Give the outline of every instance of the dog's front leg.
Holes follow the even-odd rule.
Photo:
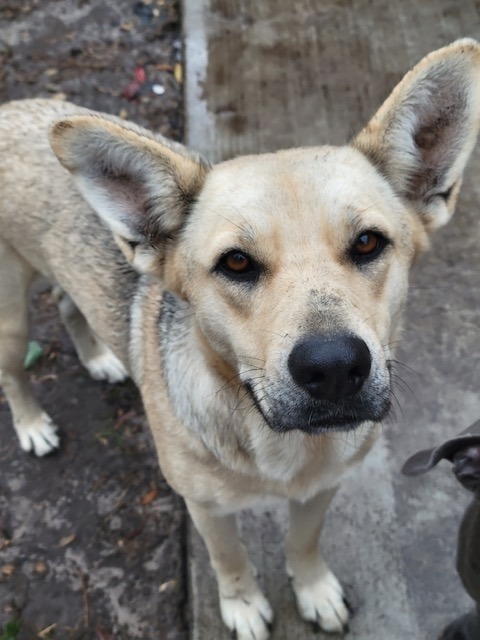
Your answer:
[[[220,606],[223,621],[229,629],[236,632],[237,640],[266,640],[269,635],[268,627],[273,618],[273,612],[268,602],[260,590],[255,577],[255,570],[249,559],[245,548],[238,537],[235,515],[216,515],[208,507],[186,500],[187,508],[197,529],[204,540],[218,581]]]
[[[290,523],[286,546],[287,572],[291,578],[299,612],[304,619],[316,623],[324,630],[330,632],[341,632],[347,629],[348,613],[341,585],[324,560],[319,545],[319,539],[327,508],[335,494],[336,488],[321,493],[305,503],[290,501],[289,505],[290,515]]]

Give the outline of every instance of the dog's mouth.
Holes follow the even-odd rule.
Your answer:
[[[361,396],[352,398],[342,404],[322,403],[313,403],[306,406],[300,406],[286,409],[281,407],[278,411],[264,408],[257,397],[251,384],[247,381],[244,386],[259,413],[270,429],[280,433],[295,430],[299,430],[313,435],[335,431],[346,432],[354,430],[367,422],[382,422],[388,415],[391,408],[390,394],[388,390],[384,390],[375,397],[374,401],[370,401]]]

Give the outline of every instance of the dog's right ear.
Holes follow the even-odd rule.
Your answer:
[[[82,195],[114,233],[134,267],[145,273],[155,273],[160,263],[159,249],[165,241],[175,236],[183,224],[189,207],[201,189],[209,168],[205,161],[179,144],[168,141],[130,123],[123,123],[91,114],[71,117],[53,124],[50,134],[50,143],[61,164],[70,171]]]

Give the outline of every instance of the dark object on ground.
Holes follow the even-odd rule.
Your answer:
[[[453,463],[452,469],[458,481],[468,490],[474,492],[474,498],[467,509],[460,527],[457,554],[457,570],[466,591],[476,602],[476,610],[464,615],[448,625],[441,635],[440,640],[480,640],[480,420],[479,420],[454,439],[447,441],[437,448],[421,451],[413,455],[405,464],[402,471],[405,475],[413,476],[421,474],[431,469],[442,459],[446,459]]]

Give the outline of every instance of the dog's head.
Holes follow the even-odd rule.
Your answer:
[[[415,476],[423,474],[433,468],[443,459],[453,462],[453,471],[458,481],[468,490],[475,492],[480,491],[480,420],[473,424],[458,436],[448,440],[437,447],[420,451],[411,456],[405,463],[402,469],[402,473],[407,476]]]
[[[477,136],[480,113],[480,47],[472,40],[461,40],[424,58],[401,82],[364,130],[347,147],[315,147],[234,159],[211,168],[193,153],[135,126],[96,116],[78,116],[56,123],[51,132],[52,147],[63,165],[72,172],[84,197],[112,229],[132,264],[141,271],[162,276],[168,287],[190,303],[209,358],[227,377],[235,378],[245,388],[268,425],[279,432],[297,428],[314,434],[329,429],[349,430],[366,421],[381,421],[390,407],[390,344],[395,340],[407,290],[408,271],[417,253],[426,246],[429,232],[447,221],[453,212],[463,171]]]

